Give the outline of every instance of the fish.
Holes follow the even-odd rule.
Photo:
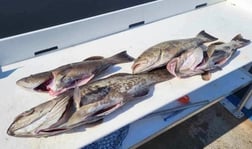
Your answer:
[[[104,119],[104,117],[115,111],[127,103],[141,97],[147,97],[152,86],[158,83],[172,79],[174,76],[169,73],[166,69],[159,69],[146,73],[136,74],[120,73],[109,76],[109,77],[94,81],[84,85],[68,91],[53,99],[39,105],[17,116],[7,131],[7,134],[11,136],[22,137],[46,137],[62,133],[82,125],[92,124],[96,122]]]
[[[113,56],[108,58],[104,58],[100,56],[93,56],[86,59],[80,62],[64,65],[50,71],[40,73],[31,75],[27,77],[25,77],[17,81],[16,82],[17,85],[30,90],[41,92],[46,92],[53,96],[56,96],[62,93],[71,88],[85,84],[99,75],[111,66],[115,65],[116,64],[130,62],[134,60],[134,58],[128,55],[126,51],[123,51]]]
[[[167,65],[168,62],[173,58],[179,55],[183,52],[189,49],[198,47],[204,43],[211,42],[217,40],[217,38],[207,33],[204,30],[200,32],[194,38],[182,39],[166,41],[162,42],[151,47],[146,50],[136,59],[135,60],[131,68],[132,68],[132,73],[136,74],[149,71],[153,69]]]
[[[199,69],[195,70],[197,69],[195,68],[201,64],[204,58],[204,51],[206,51],[208,46],[202,45],[196,48],[192,48],[186,51],[179,56],[178,57],[174,57],[172,60],[167,63],[166,67],[168,71],[172,74],[177,77],[182,78],[193,76],[195,75],[204,73],[204,71]]]
[[[41,104],[22,113],[18,116],[15,119],[8,129],[7,134],[11,136],[22,137],[29,137],[34,136],[32,137],[42,136],[46,136],[49,132],[45,130],[48,128],[55,128],[65,122],[69,116],[69,114],[73,111],[71,107],[73,105],[70,99],[72,97],[64,93],[64,96],[59,96],[53,99]],[[54,131],[50,132],[51,134],[55,133],[56,134],[61,129],[56,130],[56,128]]]
[[[247,39],[243,38],[242,34],[237,34],[231,41],[226,43],[218,41],[213,43],[208,46],[203,45],[193,49],[188,49],[190,50],[186,51],[179,56],[175,58],[172,59],[167,65],[167,70],[172,74],[177,77],[178,77],[182,78],[189,77],[196,75],[201,75],[203,80],[210,80],[212,72],[219,71],[217,70],[222,70],[222,67],[228,63],[228,62],[233,56],[237,50],[238,49],[248,45],[251,41]]]

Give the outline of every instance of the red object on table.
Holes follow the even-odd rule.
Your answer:
[[[183,104],[188,104],[190,101],[190,97],[187,95],[184,96],[178,99],[179,102]]]

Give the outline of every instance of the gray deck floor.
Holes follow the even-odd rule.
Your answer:
[[[164,133],[143,145],[138,148],[141,149],[199,149],[203,148],[208,149],[252,149],[252,121],[245,118],[241,119],[237,119],[230,114],[223,106],[218,103],[213,106],[198,114]]]

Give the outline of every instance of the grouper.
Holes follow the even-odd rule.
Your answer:
[[[133,58],[126,53],[126,51],[123,51],[113,56],[108,58],[104,58],[100,56],[93,56],[86,59],[80,62],[73,63],[61,66],[55,69],[45,72],[43,72],[31,75],[27,77],[25,77],[17,81],[16,84],[24,88],[40,92],[47,92],[51,95],[55,96],[60,94],[71,88],[73,88],[77,86],[84,85],[97,76],[101,74],[107,69],[111,66],[115,65],[116,64],[130,62],[134,60],[134,58]]]
[[[204,43],[211,42],[216,40],[218,39],[214,37],[205,32],[206,31],[202,31],[198,33],[196,37],[192,38],[166,41],[162,42],[151,47],[144,51],[134,62],[132,66],[132,72],[135,74],[149,71],[156,68],[164,66],[173,58],[179,55],[183,52],[189,49],[198,47]]]

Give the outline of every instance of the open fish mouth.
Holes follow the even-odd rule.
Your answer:
[[[64,84],[65,85],[61,87],[57,87],[57,86],[54,80],[54,77],[52,76],[49,78],[42,80],[39,81],[35,83],[30,83],[24,79],[18,80],[16,84],[23,87],[27,89],[31,89],[38,92],[43,92],[48,93],[51,95],[56,96],[64,92],[69,89],[74,88],[74,87],[83,85],[89,82],[94,76],[95,75],[82,75],[84,76],[78,79],[74,79],[73,81],[69,81]]]
[[[150,65],[146,67],[143,69],[141,67],[146,65],[149,63],[147,62],[139,62],[132,65],[132,73],[135,74],[141,72],[147,71],[152,65]]]
[[[168,63],[166,67],[167,69],[172,75],[177,76],[176,72],[175,72],[177,64],[177,59],[175,58],[173,59]]]
[[[134,63],[131,68],[133,74],[142,73],[149,71],[156,68],[157,66],[161,66],[160,67],[164,65],[163,63],[163,65],[158,63],[162,58],[162,52],[160,49],[158,52],[158,56],[154,57],[145,58],[141,58],[141,57],[137,59]]]
[[[39,85],[40,86],[35,87],[33,90],[41,92],[49,92],[48,86],[52,81],[54,79],[50,78],[52,79],[47,80]]]

